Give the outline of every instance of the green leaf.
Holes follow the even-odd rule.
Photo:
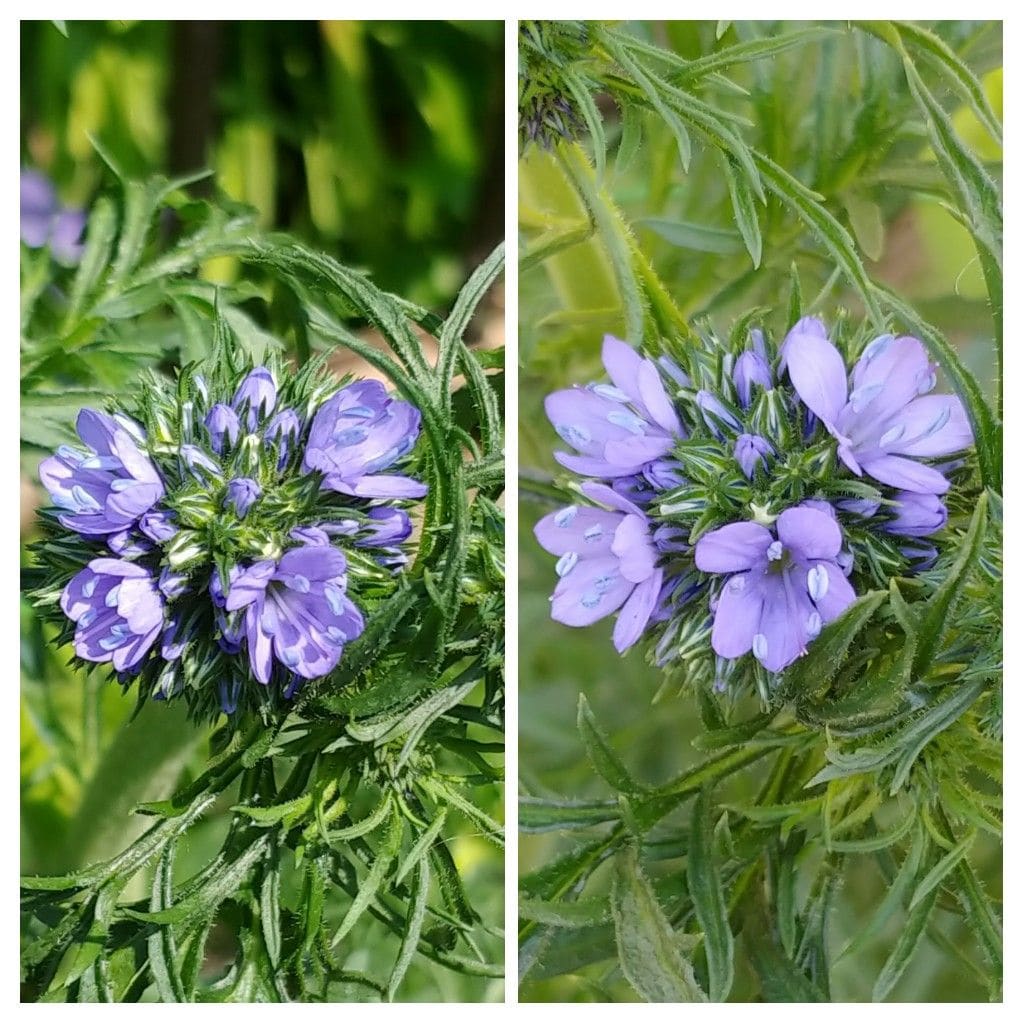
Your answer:
[[[417,860],[405,930],[397,959],[391,973],[387,988],[387,998],[389,1002],[393,1000],[417,949],[425,916],[430,878],[428,859],[424,856]]]
[[[636,227],[649,229],[673,245],[689,250],[727,255],[739,251],[742,244],[741,238],[732,230],[713,227],[692,222],[669,220],[661,218],[645,217],[634,222]]]
[[[691,819],[690,842],[687,859],[687,881],[697,918],[704,933],[704,945],[708,971],[709,999],[714,1002],[725,1002],[732,987],[733,973],[734,942],[724,893],[714,854],[714,824],[711,811],[710,790],[705,788],[695,802]]]
[[[878,204],[863,194],[851,192],[845,196],[843,203],[849,217],[851,229],[862,250],[869,259],[876,262],[883,256],[885,241],[885,230],[882,213]]]
[[[932,888],[911,911],[902,930],[873,987],[872,1000],[878,1002],[883,1001],[902,976],[909,964],[923,936],[938,895],[937,889]]]
[[[753,194],[746,180],[737,175],[733,162],[728,156],[722,156],[730,198],[736,223],[755,269],[760,266],[762,255],[762,239],[757,211]]]
[[[336,946],[348,933],[367,909],[376,896],[391,865],[398,854],[404,829],[402,816],[395,809],[391,815],[389,828],[377,849],[372,866],[360,885],[356,896],[331,941],[331,947]]]
[[[533,899],[526,897],[519,900],[519,915],[524,919],[551,927],[572,929],[592,926],[605,923],[609,919],[611,911],[607,897],[590,897],[571,900],[547,900]]]
[[[565,70],[562,75],[562,80],[579,109],[590,136],[594,152],[595,178],[599,186],[603,183],[606,161],[607,143],[601,114],[586,83],[570,68]]]
[[[408,873],[432,847],[443,829],[448,811],[444,808],[440,808],[435,817],[428,827],[417,839],[407,855],[401,862],[395,874],[395,885],[399,885]]]
[[[643,112],[642,108],[631,103],[622,103],[622,131],[617,150],[614,168],[615,178],[621,177],[632,163],[640,149],[643,139]]]
[[[622,971],[636,992],[648,1002],[704,1002],[707,998],[696,982],[691,964],[682,953],[677,938],[659,905],[649,883],[642,873],[636,846],[629,842],[616,854],[611,900],[616,940]]]
[[[530,797],[519,797],[519,823],[521,831],[529,833],[586,829],[606,822],[618,820],[620,815],[618,804],[614,801],[572,802],[565,803]]]
[[[929,896],[959,864],[967,854],[974,841],[976,834],[972,829],[951,849],[946,853],[918,884],[909,903],[909,909],[913,910],[920,902]]]
[[[385,796],[377,807],[368,815],[352,825],[327,832],[326,840],[331,843],[348,841],[368,834],[376,830],[393,812],[393,799],[389,796]]]
[[[290,824],[301,819],[308,811],[312,805],[313,797],[312,793],[306,793],[295,799],[279,804],[269,806],[245,805],[236,805],[231,808],[234,812],[244,815],[259,825],[270,826],[285,823]]]
[[[942,583],[928,601],[918,621],[917,638],[917,650],[913,664],[914,675],[919,677],[928,671],[938,650],[950,616],[969,576],[976,569],[978,557],[984,538],[987,519],[987,494],[982,493],[979,497],[966,533],[958,546],[958,554]]]
[[[71,288],[68,311],[64,327],[65,333],[82,310],[108,264],[117,228],[117,213],[114,204],[109,198],[101,197],[93,205],[89,212],[87,233],[84,250]]]
[[[281,907],[280,898],[281,882],[279,852],[278,844],[274,843],[270,846],[264,865],[259,897],[260,901],[260,921],[264,943],[271,966],[276,970],[280,964],[282,940],[281,927]]]
[[[635,793],[644,789],[632,777],[626,767],[612,748],[606,736],[598,725],[585,695],[581,693],[578,700],[577,726],[586,749],[588,758],[595,770],[616,792]]]
[[[790,32],[742,42],[722,49],[689,62],[685,69],[675,79],[680,84],[690,83],[729,67],[775,56],[790,49],[839,34],[840,30],[826,27],[806,27]],[[717,39],[724,34],[723,30],[718,32]],[[728,27],[731,22],[719,23]]]
[[[172,927],[158,927],[149,937],[147,941],[150,967],[160,1000],[165,1003],[183,1003],[188,1001],[183,983],[177,967],[177,954]],[[172,882],[175,844],[172,840],[165,848],[157,864],[152,886],[150,912],[159,913],[173,904],[173,891]]]
[[[834,962],[844,959],[865,947],[869,941],[879,934],[894,914],[898,912],[911,895],[928,847],[928,843],[924,828],[919,823],[911,845],[899,870],[889,885],[884,897],[867,924],[859,928],[854,936],[839,953]]]

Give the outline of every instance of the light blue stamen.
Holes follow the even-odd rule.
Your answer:
[[[767,637],[762,633],[758,633],[754,635],[752,643],[752,652],[757,659],[762,661],[768,656],[768,644]]]
[[[578,512],[578,506],[571,506],[557,512],[554,517],[553,521],[556,526],[560,528],[566,528],[573,522]]]
[[[581,597],[580,602],[585,608],[592,609],[598,605],[601,600],[601,594],[594,591],[589,591]]]
[[[783,546],[781,542],[777,540],[774,541],[768,546],[766,554],[769,561],[776,561],[782,559],[783,550]]]
[[[560,578],[566,576],[576,565],[579,559],[578,552],[570,551],[562,555],[558,560],[556,564],[556,573]]]
[[[621,403],[629,402],[629,398],[625,393],[615,386],[608,384],[595,384],[592,389],[594,393],[607,399]]]
[[[595,524],[586,529],[583,535],[586,541],[593,542],[601,538],[603,534],[602,526]]]

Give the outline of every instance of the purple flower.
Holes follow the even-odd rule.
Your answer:
[[[613,385],[599,384],[555,392],[545,399],[546,413],[561,438],[580,454],[556,452],[555,457],[564,467],[581,474],[611,479],[637,474],[647,464],[668,454],[677,439],[686,436],[655,363],[641,357],[627,344],[609,335],[604,338],[602,358]]]
[[[60,206],[51,182],[40,172],[32,170],[22,170],[20,183],[21,199],[21,240],[31,248],[41,248],[48,244],[54,257],[62,264],[73,265],[80,260],[83,249],[80,240],[87,218],[83,211]]]
[[[222,455],[227,446],[234,446],[237,442],[241,427],[237,413],[232,407],[223,403],[217,403],[210,410],[204,419],[204,423],[210,438],[211,447],[218,455]]]
[[[40,478],[55,505],[68,511],[58,518],[66,528],[85,535],[105,535],[119,533],[133,526],[164,494],[164,486],[152,462],[138,447],[128,432],[111,417],[90,409],[83,409],[78,416],[77,432],[89,451],[84,452],[64,446],[40,465]]]
[[[164,601],[151,574],[137,564],[117,559],[99,558],[92,561],[70,580],[62,593],[61,608],[68,617],[76,623],[74,646],[79,657],[92,662],[112,662],[117,672],[129,672],[144,658],[162,630]]]
[[[287,462],[293,446],[298,440],[302,426],[300,419],[293,409],[283,409],[270,420],[264,431],[264,442],[270,445],[277,445],[279,454],[278,459],[278,470],[282,469]]]
[[[225,507],[232,506],[239,518],[244,518],[251,507],[262,494],[261,489],[256,481],[250,478],[240,477],[231,480],[228,485],[224,503]]]
[[[895,494],[896,516],[885,525],[886,532],[911,537],[923,537],[936,532],[944,526],[948,517],[948,512],[943,502],[936,495],[902,491]]]
[[[371,508],[367,514],[370,521],[361,532],[361,536],[355,543],[357,547],[388,547],[406,541],[412,533],[411,519],[405,511],[384,506]]]
[[[753,385],[757,384],[766,390],[772,388],[774,383],[771,370],[767,360],[761,351],[747,350],[738,357],[732,373],[741,407],[746,410],[750,405],[753,395]]]
[[[177,535],[178,529],[174,524],[174,512],[151,511],[146,513],[140,518],[139,525],[140,530],[153,542],[162,543]]]
[[[405,476],[380,473],[412,450],[420,433],[420,412],[408,403],[391,397],[379,381],[360,381],[343,388],[321,405],[313,418],[303,460],[304,470],[319,470],[325,475],[323,487],[345,494],[370,498],[418,498],[426,495],[427,487],[420,482]]]
[[[724,436],[724,429],[735,431],[742,431],[742,425],[717,397],[707,390],[699,390],[695,397],[695,403],[701,411],[704,421],[715,436],[721,440]]]
[[[231,584],[226,603],[227,612],[245,609],[245,627],[251,671],[261,683],[268,684],[275,658],[291,672],[309,680],[324,676],[337,665],[345,645],[363,632],[363,615],[345,594],[347,561],[339,550],[317,546],[295,548],[285,553],[280,562],[260,561],[243,570]]]
[[[934,567],[938,560],[938,551],[933,545],[914,539],[900,546],[900,551],[909,562],[911,570],[915,572],[924,572]]]
[[[762,467],[767,467],[767,456],[774,455],[774,449],[770,443],[758,435],[744,433],[739,435],[734,448],[734,455],[747,479],[752,479],[755,468],[760,463]]]
[[[237,413],[244,413],[248,430],[253,431],[263,417],[270,415],[276,405],[277,391],[271,372],[265,367],[255,367],[239,384],[231,403],[233,410]]]
[[[695,546],[695,564],[704,572],[730,575],[719,593],[711,639],[714,652],[725,658],[737,658],[751,651],[764,668],[779,672],[807,651],[806,644],[817,636],[824,624],[838,617],[856,597],[837,561],[843,538],[835,518],[813,507],[798,506],[782,512],[775,523],[775,536],[767,527],[750,521],[730,524],[702,536]]]
[[[185,444],[180,446],[179,453],[188,469],[197,480],[204,482],[221,479],[221,468],[202,449],[195,445]]]
[[[535,526],[535,536],[543,548],[558,557],[556,570],[560,578],[553,595],[551,615],[554,620],[570,626],[587,626],[615,612],[619,612],[613,634],[613,643],[621,654],[640,638],[656,606],[663,580],[663,569],[656,567],[658,552],[651,535],[650,523],[638,507],[606,485],[585,482],[581,487],[587,496],[613,510],[587,506],[571,506],[545,516]]]
[[[106,541],[108,548],[115,554],[124,558],[129,559],[145,554],[152,550],[153,546],[145,537],[141,537],[129,529],[107,536]]]
[[[868,345],[852,372],[852,391],[848,391],[846,368],[841,355],[828,339],[823,323],[813,318],[804,318],[790,331],[784,345],[790,380],[804,404],[814,413],[837,440],[839,457],[857,476],[865,473],[880,481],[903,490],[934,494],[944,493],[950,485],[941,471],[916,461],[915,457],[941,456],[961,450],[971,445],[972,435],[962,403],[956,396],[927,394],[935,385],[935,371],[921,342],[914,337],[883,335]]]

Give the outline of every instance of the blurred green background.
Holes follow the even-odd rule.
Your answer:
[[[599,355],[602,335],[623,328],[609,290],[607,264],[593,244],[576,246],[521,274],[519,290],[519,411],[520,473],[528,485],[520,504],[519,621],[519,762],[522,787],[533,795],[569,800],[606,799],[610,792],[587,761],[576,727],[577,697],[582,691],[634,778],[653,785],[667,781],[701,756],[691,743],[703,730],[695,703],[678,680],[659,693],[665,677],[645,662],[641,644],[620,659],[611,644],[613,617],[584,630],[551,622],[548,601],[556,581],[553,558],[534,541],[533,524],[555,505],[529,494],[529,481],[539,481],[538,494],[552,476],[567,476],[551,455],[563,446],[543,413],[543,399],[550,391],[604,377]],[[880,43],[852,30],[726,72],[748,93],[707,89],[704,98],[749,120],[741,136],[823,196],[829,208],[854,235],[871,276],[888,284],[952,340],[990,394],[994,384],[992,324],[971,236],[940,203],[941,185],[898,60]],[[678,306],[689,317],[707,315],[722,334],[736,317],[757,306],[765,307],[763,324],[778,340],[785,331],[792,265],[797,267],[807,305],[828,285],[817,312],[828,320],[839,306],[860,317],[859,301],[839,283],[828,284],[834,266],[775,200],[760,210],[764,240],[763,266],[754,272],[735,224],[719,160],[695,137],[689,173],[683,172],[674,135],[652,112],[643,116],[643,145],[625,168],[615,166],[621,114],[610,96],[597,96],[610,142],[605,186]],[[519,988],[523,1001],[635,1001],[637,997],[616,966],[613,931],[603,927],[560,931],[561,946],[547,950]],[[752,39],[795,29],[797,22],[625,22],[626,31],[691,59]],[[985,1000],[984,984],[950,968],[950,959],[927,937],[891,1000]],[[929,22],[981,78],[997,115],[1002,113],[1002,36],[1000,22]],[[865,857],[830,924],[835,950],[860,927],[885,893],[884,881]],[[840,962],[833,975],[833,1000],[865,999],[898,931],[892,926],[859,955]],[[547,157],[534,147],[520,163],[520,223],[532,223],[539,210],[564,215],[567,208],[551,191]],[[520,837],[520,875],[525,875],[599,834],[595,831],[566,836],[552,833]],[[998,178],[1002,153],[970,112],[945,93],[956,129]],[[1001,850],[986,838],[976,851],[988,892],[998,899],[1002,885]],[[964,949],[972,946],[960,916],[944,909],[937,918],[938,929]],[[671,900],[678,861],[657,875],[657,892],[667,906]],[[760,782],[748,775],[734,781],[737,799]],[[758,989],[738,976],[732,1000]],[[592,311],[611,306],[603,319]]]
[[[503,236],[502,22],[93,22],[21,22],[21,162],[50,176],[64,205],[83,208],[113,183],[89,136],[133,179],[213,169],[214,175],[189,189],[216,202],[235,201],[255,208],[260,229],[284,231],[371,275],[379,286],[445,314],[463,281]],[[135,804],[162,797],[201,771],[207,755],[207,735],[186,722],[181,707],[149,704],[132,726],[124,727],[133,704],[100,670],[81,674],[67,667],[68,652],[53,650],[50,634],[23,601],[21,613],[21,866],[24,873],[58,873],[113,855],[141,832],[148,820],[129,813]],[[476,904],[487,921],[502,919],[503,858],[488,841],[468,832],[453,844],[453,854]],[[408,1000],[500,1000],[502,982],[454,974],[416,959],[400,995]],[[217,809],[196,829],[184,853],[188,872],[196,871],[218,848],[236,794],[229,791]],[[398,951],[398,940],[376,922],[347,963],[352,970],[386,972]],[[34,480],[40,451],[30,444],[25,450],[22,507],[22,547],[34,540],[33,509],[45,497]],[[473,339],[500,341],[501,303],[490,300]],[[215,935],[203,971],[208,981],[223,972],[231,956],[230,944],[218,951]],[[234,260],[217,260],[202,268],[209,280],[235,281],[243,268]],[[502,818],[501,793],[493,787],[487,813]],[[70,363],[56,378],[64,388],[76,387]],[[346,905],[338,899],[328,913],[339,919]]]

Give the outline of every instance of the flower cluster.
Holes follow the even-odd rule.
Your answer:
[[[956,396],[935,393],[936,370],[917,338],[888,336],[846,341],[846,351],[859,352],[851,370],[821,321],[805,316],[790,330],[776,352],[757,328],[727,343],[709,336],[706,346],[680,349],[651,360],[609,335],[601,353],[610,381],[555,392],[546,399],[546,413],[569,450],[554,453],[559,464],[587,479],[578,489],[594,505],[577,504],[546,515],[536,526],[537,541],[558,559],[551,617],[567,625],[584,626],[618,612],[612,641],[621,653],[647,633],[659,635],[653,652],[661,665],[709,645],[719,659],[716,674],[749,652],[769,672],[780,672],[807,651],[807,645],[855,600],[858,578],[885,585],[889,576],[928,568],[937,552],[924,538],[942,529],[948,517],[942,497],[963,460],[936,464],[936,458],[967,450],[973,440],[963,406]]]
[[[86,221],[86,214],[81,210],[61,206],[52,183],[45,175],[33,169],[23,169],[20,178],[20,229],[21,239],[29,248],[38,249],[48,245],[57,262],[67,265],[76,264],[81,257],[83,247],[80,240]]]
[[[162,699],[185,693],[193,708],[208,714],[290,698],[302,682],[323,677],[337,666],[346,646],[363,633],[367,605],[384,597],[407,558],[402,548],[413,529],[405,504],[426,494],[424,484],[396,471],[413,449],[421,429],[418,409],[391,396],[378,381],[356,381],[340,387],[311,368],[287,378],[266,365],[233,373],[215,368],[207,375],[185,370],[176,384],[151,378],[134,416],[84,409],[76,420],[81,446],[64,446],[40,465],[40,477],[56,508],[44,512],[52,536],[38,547],[42,564],[53,569],[51,595],[59,588],[59,607],[73,626],[74,651],[84,661],[110,663],[124,682],[139,679],[144,689]]]

